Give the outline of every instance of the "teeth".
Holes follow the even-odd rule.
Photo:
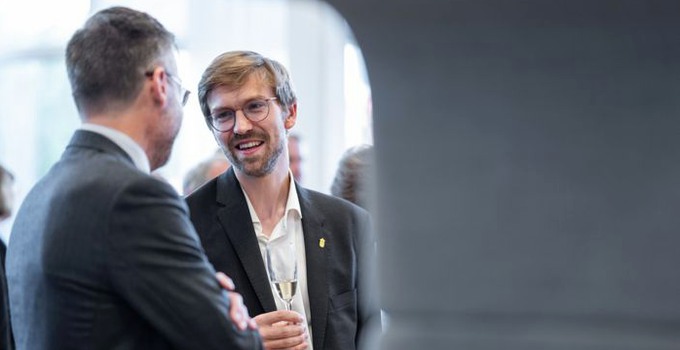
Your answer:
[[[245,149],[251,148],[256,146],[259,145],[259,142],[251,141],[253,142],[249,142],[238,145],[238,148],[242,150]]]

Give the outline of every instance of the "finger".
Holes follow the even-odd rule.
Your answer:
[[[268,340],[278,340],[282,339],[293,338],[301,336],[306,336],[306,331],[307,327],[302,325],[290,325],[282,327],[280,326],[274,327],[270,326],[260,327],[259,331],[263,339]]]
[[[248,327],[252,330],[257,330],[259,328],[257,322],[253,319],[252,318],[248,320]]]
[[[230,316],[234,324],[241,330],[245,330],[247,326],[247,322],[246,317],[248,319],[247,310],[245,316],[243,313],[243,307],[242,298],[240,294],[232,292],[228,293],[231,305],[230,306]]]
[[[243,304],[242,308],[241,313],[243,316],[243,318],[246,323],[247,327],[253,330],[259,329],[258,328],[258,326],[254,319],[250,317],[247,306]]]
[[[304,349],[308,348],[308,343],[306,334],[304,335],[274,340],[266,340],[264,345],[266,349]]]
[[[232,280],[227,275],[222,272],[216,272],[216,277],[219,283],[223,289],[225,289],[229,291],[233,291],[235,288],[235,286]]]
[[[303,343],[293,348],[292,350],[304,350],[309,348],[309,342],[308,340]]]
[[[295,324],[299,324],[304,322],[304,318],[298,313],[293,311],[281,310],[271,312],[258,315],[254,318],[260,327],[267,325],[272,325],[276,323],[284,321],[286,324],[291,323]]]

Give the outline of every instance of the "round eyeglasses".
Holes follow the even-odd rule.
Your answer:
[[[210,126],[217,131],[222,132],[232,131],[235,125],[237,111],[242,111],[244,115],[249,121],[258,122],[267,118],[269,113],[269,102],[272,101],[277,100],[277,97],[270,97],[272,98],[258,99],[254,99],[247,102],[241,107],[236,109],[230,109],[226,108],[217,110],[214,113],[207,117]]]

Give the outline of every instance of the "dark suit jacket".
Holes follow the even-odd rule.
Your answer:
[[[131,160],[117,145],[99,134],[81,130],[76,132],[62,157],[29,193],[17,214],[10,240],[7,259],[7,270],[12,324],[18,349],[34,350],[53,349],[260,349],[261,341],[255,332],[238,332],[228,316],[229,301],[216,281],[213,270],[202,251],[197,235],[189,221],[185,204],[169,185],[136,169]]]
[[[8,295],[7,294],[7,287],[5,273],[5,267],[6,247],[4,243],[0,241],[0,350],[12,350],[15,348],[12,334],[10,319]]]
[[[314,350],[351,350],[356,348],[367,329],[379,328],[380,313],[371,279],[359,276],[364,273],[368,274],[373,269],[374,249],[368,213],[351,203],[297,186],[301,209],[307,264],[307,280],[310,303]],[[191,218],[210,261],[218,271],[223,271],[234,280],[238,292],[242,294],[245,303],[252,316],[277,310],[245,198],[232,168],[187,197]],[[325,247],[320,247],[319,240],[325,239]]]

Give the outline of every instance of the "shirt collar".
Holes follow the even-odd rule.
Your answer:
[[[113,142],[123,150],[132,160],[135,166],[141,171],[148,174],[150,173],[150,164],[146,154],[140,145],[127,135],[126,134],[115,129],[96,124],[88,123],[82,123],[79,129],[89,131],[102,135]]]

